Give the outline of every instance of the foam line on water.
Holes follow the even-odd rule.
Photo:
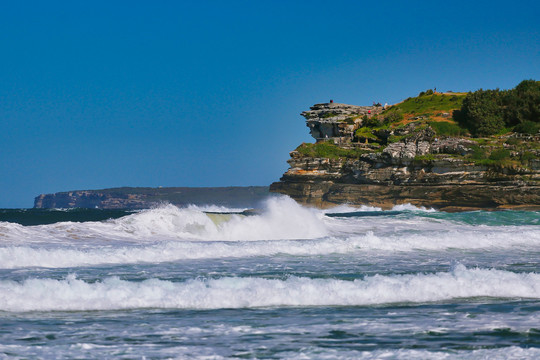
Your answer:
[[[107,278],[100,282],[89,283],[70,275],[65,280],[43,279],[28,279],[22,282],[0,280],[0,310],[18,312],[55,310],[60,311],[153,308],[204,309],[297,306],[354,306],[396,303],[422,303],[474,297],[515,298],[529,298],[540,299],[540,275],[535,273],[519,273],[490,269],[468,269],[459,264],[452,271],[439,273],[385,276],[377,275],[360,280],[348,281],[332,279],[314,279],[302,277],[291,277],[285,280],[258,278],[244,278],[228,277],[216,279],[194,279],[178,283],[156,279],[151,279],[140,282],[132,282],[113,277]]]
[[[540,358],[540,349],[536,348],[522,348],[518,346],[509,346],[500,348],[486,349],[464,350],[441,351],[406,349],[388,349],[368,351],[361,351],[326,348],[322,351],[319,347],[308,348],[300,352],[280,353],[281,357],[293,360],[301,360],[313,358],[322,359],[342,359],[375,360],[387,359],[404,360],[495,360],[520,359],[521,360],[536,359]]]
[[[371,206],[365,205],[358,206],[354,206],[346,204],[336,206],[322,210],[325,213],[339,214],[340,213],[345,213],[364,212],[362,211],[370,212],[379,211],[383,212],[382,208],[378,207]],[[400,211],[423,212],[438,212],[432,208],[420,207],[411,204],[400,204],[394,206],[390,211]]]
[[[373,251],[395,252],[399,251],[404,252],[420,250],[443,251],[450,249],[525,249],[535,251],[540,250],[540,231],[532,227],[517,228],[487,228],[465,230],[448,232],[430,231],[407,233],[402,232],[385,234],[376,234],[370,231],[363,235],[355,235],[340,237],[327,237],[311,240],[221,241],[163,241],[155,243],[135,245],[131,244],[90,246],[78,245],[61,246],[57,245],[38,246],[34,245],[8,246],[0,247],[0,268],[8,269],[30,267],[47,267],[54,268],[99,265],[104,264],[123,264],[149,262],[153,263],[193,259],[212,259],[232,257],[236,258],[282,254],[301,256],[362,253]]]

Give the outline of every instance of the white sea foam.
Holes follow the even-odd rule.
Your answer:
[[[346,351],[334,349],[325,349],[323,352],[319,347],[308,348],[301,352],[280,353],[281,356],[288,359],[308,359],[312,358],[323,359],[346,359],[369,360],[391,359],[402,360],[496,360],[519,359],[523,360],[540,358],[540,349],[534,348],[523,348],[515,346],[501,348],[451,351],[438,351],[407,349],[391,349],[368,351],[356,351],[352,350]]]
[[[344,205],[340,205],[323,210],[322,211],[327,214],[330,213],[334,214],[345,213],[357,212],[370,211],[383,211],[382,208],[363,205],[359,206],[354,206],[346,204],[342,204]]]
[[[327,214],[329,213],[331,214],[348,213],[355,212],[378,211],[384,211],[379,207],[369,206],[367,205],[355,206],[347,204],[343,204],[323,210],[322,211]],[[408,204],[400,204],[395,206],[389,211],[406,211],[429,212],[435,212],[437,211],[431,208],[419,207],[414,205]]]
[[[0,281],[0,310],[20,312],[28,311],[101,310],[148,308],[205,309],[262,307],[275,306],[354,306],[393,303],[421,303],[471,297],[522,298],[540,299],[540,273],[519,273],[490,269],[467,269],[459,264],[450,272],[426,274],[383,276],[377,275],[360,280],[348,281],[332,279],[315,279],[300,277],[291,277],[285,280],[258,278],[241,278],[195,279],[179,283],[155,279],[151,279],[140,282],[132,282],[113,277],[107,278],[100,282],[89,283],[70,275],[65,280],[41,279],[28,279],[22,282],[10,281]]]
[[[446,220],[420,216],[332,218],[324,215],[323,211],[305,208],[286,197],[269,199],[260,214],[251,216],[227,215],[224,222],[214,221],[198,207],[180,208],[170,205],[140,212],[117,219],[103,222],[67,222],[37,226],[24,226],[6,222],[0,223],[0,267],[5,269],[25,267],[67,267],[106,264],[123,264],[145,262],[162,262],[189,259],[206,259],[236,257],[267,256],[282,254],[305,256],[338,253],[342,254],[371,251],[400,251],[464,249],[524,249],[536,251],[540,248],[540,226],[495,226],[469,225]],[[349,212],[348,206],[334,210]]]
[[[540,247],[540,231],[534,227],[485,227],[481,228],[469,227],[462,230],[440,231],[440,223],[436,228],[429,230],[409,232],[405,230],[377,232],[369,231],[363,235],[328,236],[323,238],[307,240],[220,241],[194,240],[172,240],[138,244],[110,243],[95,245],[85,244],[78,240],[78,244],[57,245],[12,245],[0,247],[0,268],[6,269],[28,267],[68,267],[107,264],[122,264],[146,262],[154,263],[190,259],[236,258],[282,254],[305,256],[336,254],[359,254],[371,251],[382,251],[387,252],[425,250],[441,251],[451,249],[531,249],[537,251]],[[244,227],[243,218],[239,218],[237,223],[232,223],[232,229],[256,228],[257,221]],[[262,222],[260,218],[252,217]]]
[[[432,212],[436,212],[436,210],[432,208],[428,208],[421,206],[417,206],[409,204],[401,204],[393,207],[392,211],[413,211]]]

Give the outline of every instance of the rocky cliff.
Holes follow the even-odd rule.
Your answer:
[[[407,203],[450,211],[480,209],[504,209],[509,208],[540,209],[540,138],[536,136],[522,136],[515,134],[478,139],[456,136],[441,135],[425,121],[412,118],[393,124],[369,128],[363,127],[371,119],[359,107],[340,104],[340,118],[326,116],[318,110],[324,107],[319,104],[312,107],[312,111],[302,113],[306,119],[306,123],[317,142],[313,144],[303,144],[290,153],[289,169],[278,182],[272,184],[269,190],[290,196],[301,203],[322,207],[328,207],[343,204],[378,206],[387,209],[397,204]],[[321,137],[325,130],[334,136]]]

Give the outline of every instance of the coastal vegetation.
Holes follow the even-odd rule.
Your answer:
[[[321,141],[314,144],[308,143],[303,143],[295,149],[297,152],[304,156],[318,158],[327,158],[331,159],[344,158],[358,158],[367,151],[361,149],[355,148],[344,148],[334,144],[332,140],[326,141]]]
[[[303,144],[291,153],[290,168],[279,181],[271,185],[271,191],[286,194],[303,203],[319,206],[332,206],[338,204],[367,204],[389,209],[396,204],[405,203],[455,211],[478,209],[506,209],[517,208],[539,209],[540,199],[540,81],[526,80],[511,90],[481,90],[465,93],[426,91],[392,106],[363,106],[334,103],[316,104],[302,113],[312,136],[317,141],[313,144]]]
[[[425,164],[450,156],[467,162],[490,167],[512,167],[529,168],[534,161],[538,161],[540,152],[539,142],[534,136],[540,129],[540,81],[524,80],[512,90],[479,90],[467,93],[446,92],[442,93],[429,89],[375,114],[348,117],[344,120],[340,120],[348,126],[354,126],[350,141],[319,140],[316,144],[302,144],[295,150],[302,156],[307,157],[337,159],[356,159],[367,153],[381,152],[391,144],[400,143],[416,142],[420,137],[432,143],[447,138],[459,138],[476,143],[460,153],[446,154],[424,154],[415,156],[413,161]],[[321,116],[326,119],[337,114],[328,111]]]
[[[535,134],[540,130],[540,81],[530,80],[524,80],[513,89],[503,91],[498,89],[492,90],[479,90],[468,93],[463,102],[461,109],[455,113],[455,117],[461,126],[469,130],[473,136],[484,136],[505,133],[512,131],[520,133]]]
[[[391,107],[386,112],[387,116],[393,113],[400,113],[421,116],[425,116],[436,115],[437,113],[450,112],[453,110],[460,109],[463,101],[466,96],[466,93],[436,93],[431,90],[427,90],[426,92],[422,92],[416,97],[410,97],[402,102]]]

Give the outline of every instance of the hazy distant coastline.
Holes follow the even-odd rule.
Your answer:
[[[179,206],[183,206],[191,204],[198,205],[210,204],[231,207],[253,207],[269,195],[269,186],[233,186],[229,187],[161,187],[157,188],[143,187],[125,187],[96,190],[81,190],[61,192],[50,194],[41,194],[34,199],[34,208],[89,208],[112,209],[146,209],[161,203],[169,203]]]

